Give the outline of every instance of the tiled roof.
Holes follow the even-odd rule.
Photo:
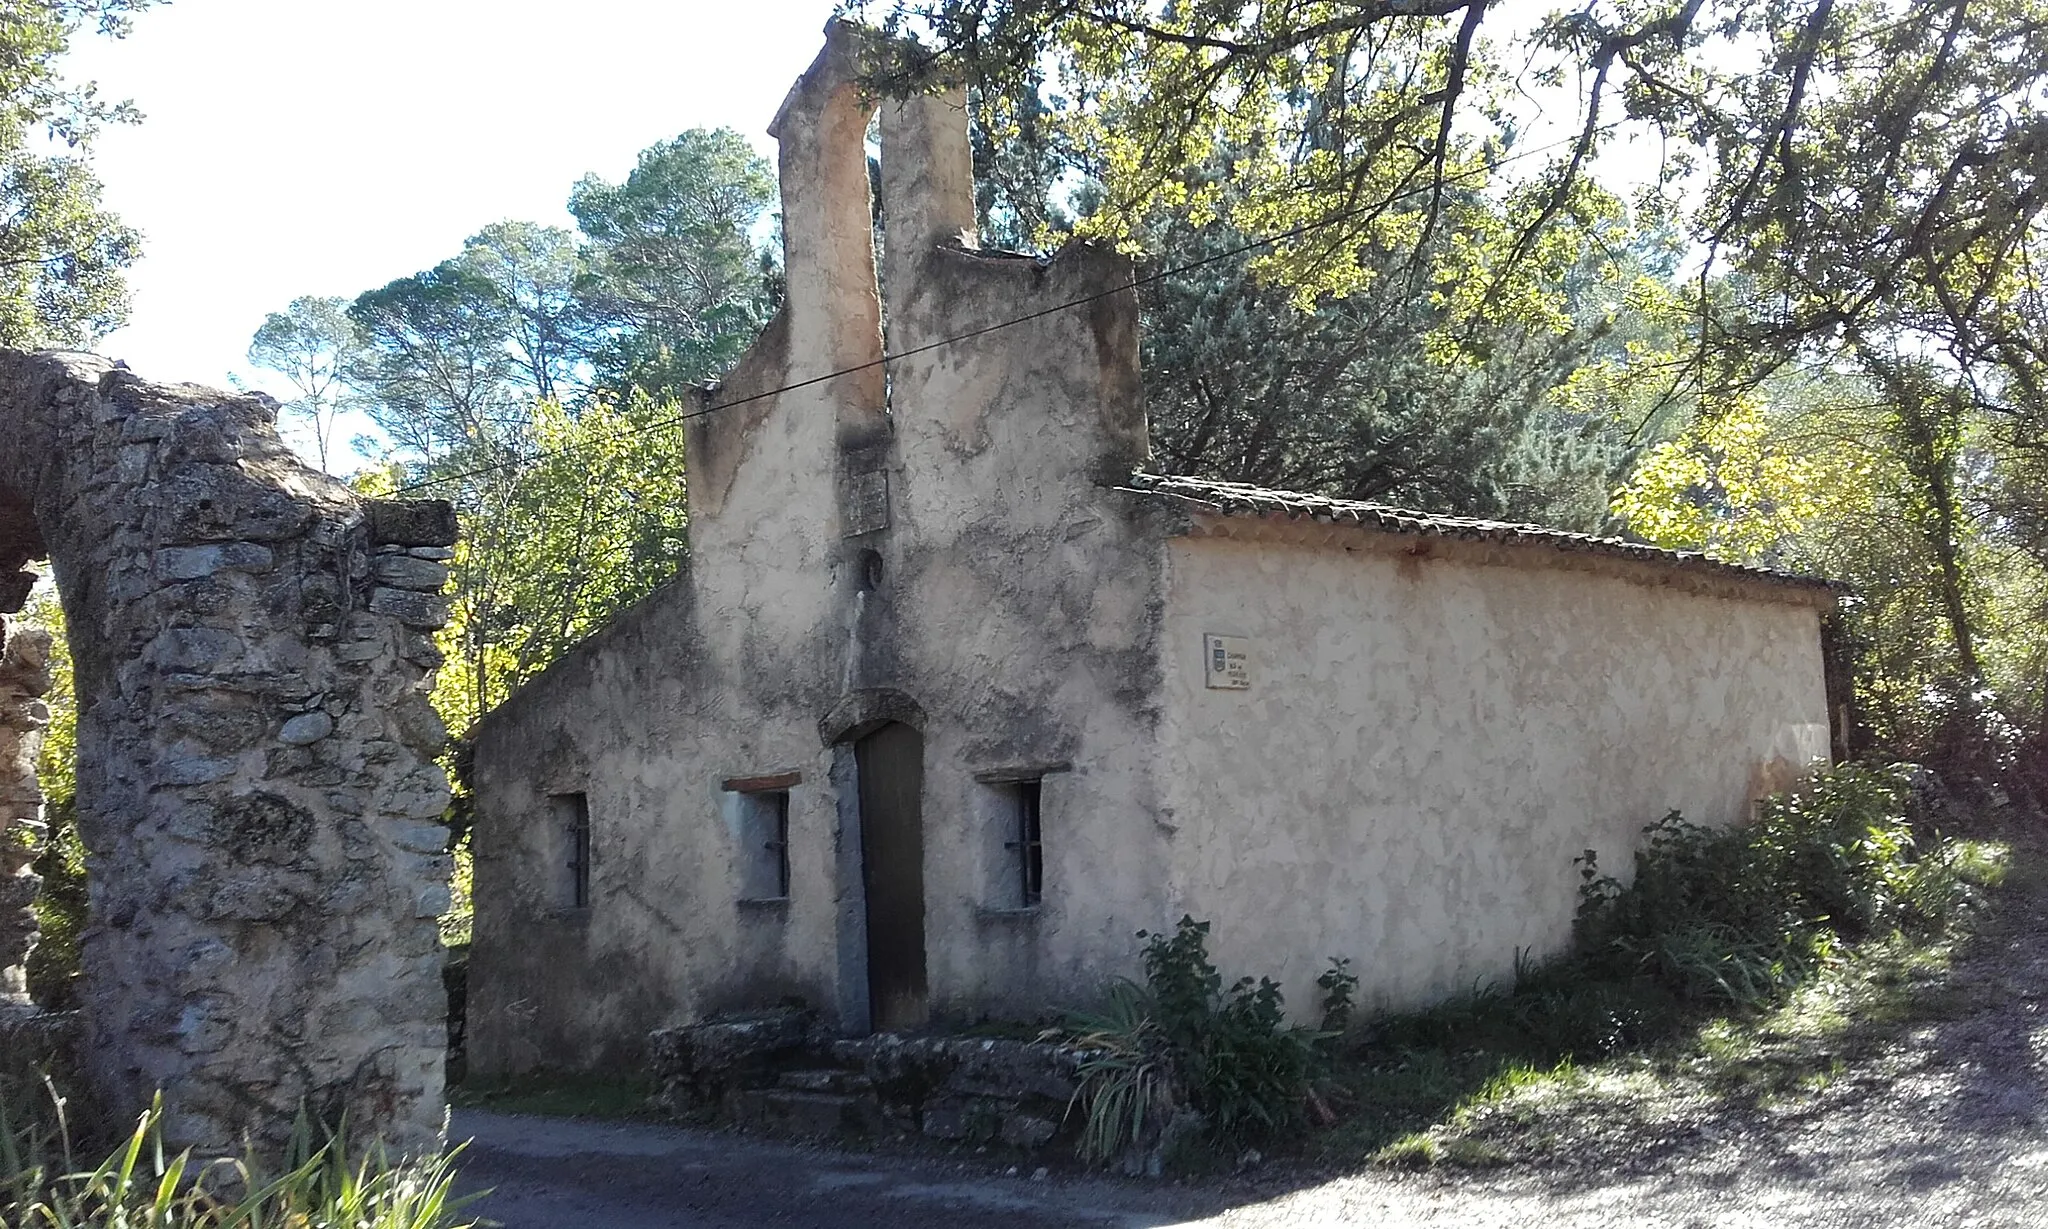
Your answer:
[[[1382,532],[1547,548],[1561,552],[1607,555],[1696,571],[1742,577],[1776,584],[1827,589],[1842,587],[1835,581],[1768,568],[1720,561],[1698,552],[1671,550],[1613,538],[1530,525],[1420,512],[1381,504],[1268,489],[1241,483],[1137,472],[1128,477],[1123,488],[1137,494],[1190,502],[1218,515],[1264,519],[1309,520],[1320,523],[1347,523]]]

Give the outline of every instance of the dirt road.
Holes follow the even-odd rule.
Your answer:
[[[477,1210],[511,1229],[735,1229],[764,1225],[801,1229],[1051,1229],[1055,1227],[1274,1229],[1313,1226],[1606,1226],[1762,1229],[1766,1227],[1969,1226],[1979,1229],[2035,1229],[2048,1224],[2048,1144],[2036,1119],[2021,1133],[2033,1147],[1957,1155],[1923,1131],[1924,1118],[1901,1105],[1884,1132],[1868,1136],[1787,1124],[1796,1139],[1729,1141],[1660,1171],[1554,1184],[1536,1176],[1450,1178],[1371,1174],[1298,1187],[1284,1175],[1199,1187],[1012,1175],[993,1167],[842,1153],[676,1128],[461,1113],[457,1134],[475,1137],[462,1169],[470,1189],[493,1188]]]

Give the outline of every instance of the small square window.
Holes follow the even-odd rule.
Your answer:
[[[766,790],[739,794],[738,813],[740,895],[742,899],[759,900],[788,898],[790,891],[789,832],[789,792],[785,790]]]
[[[549,796],[549,803],[562,855],[558,894],[562,908],[584,909],[590,906],[591,869],[591,831],[589,806],[586,793],[576,792]]]

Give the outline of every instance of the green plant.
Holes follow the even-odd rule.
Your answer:
[[[1183,1102],[1169,1047],[1151,1012],[1152,1002],[1145,989],[1125,979],[1111,985],[1105,1009],[1097,1015],[1074,1017],[1069,1026],[1073,1043],[1085,1052],[1079,1066],[1080,1082],[1069,1108],[1084,1107],[1083,1124],[1076,1150],[1090,1164],[1105,1164],[1138,1145],[1157,1137]]]
[[[1322,1031],[1335,1036],[1343,1034],[1350,1026],[1354,1014],[1359,977],[1350,971],[1350,960],[1346,958],[1332,958],[1331,967],[1318,977],[1316,984],[1322,992]]]
[[[1184,915],[1171,934],[1141,931],[1144,985],[1121,979],[1112,985],[1103,1012],[1071,1018],[1068,1032],[1085,1051],[1075,1103],[1086,1111],[1080,1153],[1097,1164],[1157,1139],[1177,1111],[1188,1107],[1203,1115],[1215,1140],[1235,1143],[1269,1136],[1300,1123],[1320,1061],[1315,1044],[1324,1034],[1286,1026],[1283,992],[1271,979],[1242,978],[1228,986],[1207,955],[1208,924]],[[1341,962],[1324,975],[1326,1019],[1333,1004],[1346,1015],[1357,980]]]
[[[1651,826],[1629,882],[1602,874],[1596,855],[1583,857],[1577,941],[1571,950],[1541,962],[1518,953],[1511,983],[1477,983],[1456,998],[1368,1022],[1339,1054],[1329,1082],[1347,1114],[1320,1143],[1329,1156],[1407,1166],[1443,1163],[1460,1132],[1477,1132],[1497,1141],[1523,1129],[1508,1120],[1531,1112],[1555,1121],[1560,1111],[1532,1108],[1599,1095],[1565,1072],[1606,1059],[1604,1083],[1620,1072],[1647,1085],[1683,1080],[1741,1097],[1776,1095],[1832,1078],[1834,1039],[1819,1047],[1810,1038],[1908,1012],[1928,969],[1939,966],[1977,889],[2000,881],[2008,858],[2001,846],[1914,832],[1906,823],[1910,769],[1849,765],[1824,771],[1797,794],[1765,800],[1750,827],[1718,832],[1669,816]]]
[[[454,1196],[454,1162],[460,1150],[421,1160],[391,1160],[380,1145],[354,1147],[342,1131],[319,1132],[302,1120],[281,1165],[273,1168],[251,1158],[197,1165],[189,1152],[167,1155],[161,1136],[162,1109],[160,1097],[120,1145],[90,1170],[77,1165],[58,1094],[49,1090],[55,1113],[15,1122],[0,1104],[0,1224],[30,1229],[314,1229],[329,1226],[357,1229],[470,1229],[478,1222],[460,1217],[466,1199]]]
[[[1837,944],[1902,930],[1918,933],[1937,931],[1972,895],[1964,847],[1938,836],[1922,841],[1906,819],[1910,769],[1843,764],[1820,772],[1805,788],[1764,800],[1754,823],[1722,832],[1690,823],[1674,812],[1648,827],[1630,884],[1600,873],[1594,850],[1583,855],[1576,945],[1582,958],[1597,971],[1619,976],[1646,975],[1683,997],[1723,1001],[1752,1009],[1772,1000],[1829,960]]]

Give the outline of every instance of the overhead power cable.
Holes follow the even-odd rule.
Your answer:
[[[472,469],[428,478],[396,488],[393,494],[402,495],[575,453],[579,450],[675,426],[736,407],[822,384],[846,376],[1088,305],[1163,280],[1298,238],[1326,227],[1380,211],[1401,200],[1436,190],[1437,181],[1399,191],[1368,205],[1345,210],[1175,266],[1143,274],[1109,288],[991,324],[886,354],[880,357],[770,389],[695,409],[577,444],[538,451]],[[1515,153],[1490,163],[1445,177],[1452,181],[1490,174],[1504,165],[1577,143],[1581,138],[1575,135]],[[1610,123],[1597,130],[1603,135],[1619,125]]]

